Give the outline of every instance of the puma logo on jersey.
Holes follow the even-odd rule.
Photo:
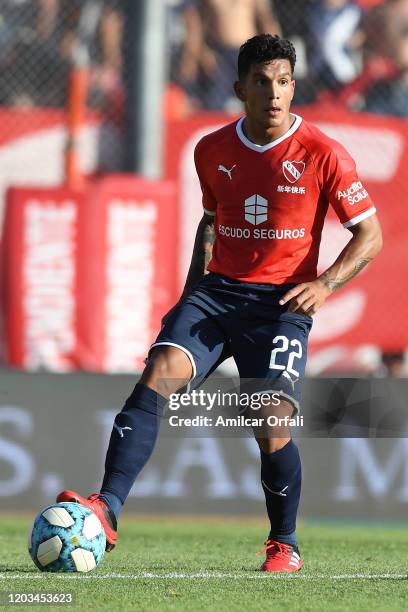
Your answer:
[[[132,428],[127,426],[123,427],[119,427],[114,421],[113,426],[118,431],[121,438],[125,437],[123,431],[126,430],[132,430]]]
[[[233,169],[237,166],[236,165],[235,163],[230,169],[228,169],[223,165],[220,164],[218,167],[218,171],[220,171],[226,173],[229,177],[230,180],[232,180],[232,173]]]

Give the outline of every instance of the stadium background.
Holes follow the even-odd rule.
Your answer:
[[[178,297],[188,264],[196,225],[201,214],[200,195],[192,160],[193,145],[203,134],[235,118],[240,112],[231,91],[236,53],[232,39],[243,41],[250,29],[279,31],[293,40],[298,51],[296,111],[345,144],[356,159],[362,179],[375,200],[384,229],[385,247],[379,259],[329,301],[315,317],[308,368],[312,393],[320,377],[355,377],[383,382],[382,406],[396,408],[400,427],[381,434],[374,426],[364,439],[356,428],[351,434],[300,438],[304,461],[305,481],[301,517],[403,518],[408,500],[408,444],[404,437],[408,336],[405,226],[407,221],[405,169],[408,157],[408,0],[277,0],[264,3],[268,11],[259,16],[241,15],[232,28],[226,27],[233,7],[231,1],[177,0],[141,2],[106,0],[1,0],[0,5],[0,157],[1,260],[0,507],[5,510],[35,510],[53,500],[56,490],[74,485],[84,492],[97,488],[112,418],[131,388],[163,313]],[[264,514],[261,488],[257,483],[257,451],[251,439],[161,438],[155,455],[131,494],[128,511]],[[329,265],[350,234],[330,215],[325,226],[320,267]],[[235,374],[232,364],[225,364],[219,376]]]

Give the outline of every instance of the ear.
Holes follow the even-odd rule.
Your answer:
[[[246,101],[245,88],[243,84],[239,80],[234,83],[234,90],[237,97],[241,102],[245,102]]]

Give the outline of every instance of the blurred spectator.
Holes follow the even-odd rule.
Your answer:
[[[28,28],[35,20],[35,8],[31,0],[25,0],[21,1],[15,0],[0,0],[0,48],[2,56],[10,50],[14,46],[16,39],[19,37],[21,28]]]
[[[387,41],[386,20],[387,5],[383,2],[377,3],[372,8],[368,8],[363,14],[361,30],[363,41],[362,51],[363,59],[363,70],[354,81],[344,86],[341,90],[336,92],[336,96],[335,100],[336,104],[341,104],[355,111],[361,111],[365,103],[365,98],[366,92],[372,88],[373,84],[380,80],[389,79],[393,79],[396,75],[396,69],[395,64],[389,56],[389,45]]]
[[[59,6],[59,0],[0,0],[0,104],[23,106],[32,105],[61,105],[65,96],[67,71],[68,67],[58,53],[55,31]]]
[[[122,18],[119,0],[101,0],[97,3],[84,0],[0,0],[0,104],[26,106],[32,105],[60,107],[66,105],[68,76],[74,55],[80,43],[87,49],[90,62],[90,104],[95,107],[110,107],[107,101],[117,100],[120,89],[121,63],[121,46]]]
[[[382,355],[382,365],[379,370],[377,374],[379,376],[398,378],[403,378],[407,376],[407,372],[405,356],[404,352],[384,352]]]
[[[123,17],[119,0],[100,0],[96,3],[85,0],[60,0],[61,4],[59,34],[61,38],[60,51],[65,61],[70,62],[75,55],[78,45],[82,44],[86,48],[89,58],[90,69],[89,94],[89,105],[106,110],[122,95],[121,81]]]
[[[297,37],[302,37],[305,35],[306,19],[306,10],[313,0],[286,0],[282,1],[276,0],[271,2],[270,3],[271,11],[275,14],[280,26],[282,32],[282,36],[290,38],[294,36]]]
[[[309,70],[307,54],[310,36],[308,29],[307,11],[309,6],[313,0],[287,0],[280,2],[275,2],[275,12],[282,31],[282,36],[291,40],[296,48],[296,54],[297,58],[295,72],[296,84],[294,102],[296,104],[308,104],[314,102],[316,97],[316,88],[313,82],[309,77]]]
[[[231,105],[237,106],[231,83],[236,79],[236,61],[240,45],[246,40],[261,32],[281,33],[281,29],[270,7],[270,0],[183,0],[182,13],[185,25],[185,39],[181,54],[179,66],[179,81],[196,103],[207,109],[217,109],[232,110]]]
[[[352,0],[314,0],[306,10],[309,35],[310,51],[309,50],[311,76],[319,88],[328,88],[334,90],[353,80],[360,70],[360,51],[362,40],[359,28],[361,16],[361,8]]]
[[[186,25],[184,16],[185,0],[165,0],[166,6],[166,42],[168,51],[167,58],[167,67],[168,81],[165,96],[164,104],[165,116],[170,119],[173,118],[181,118],[190,114],[194,107],[190,95],[194,95],[194,92],[187,92],[191,84],[188,79],[183,82],[180,73],[180,60],[184,46],[184,41],[186,37]]]
[[[176,104],[179,108],[178,113],[183,116],[202,106],[200,99],[201,95],[201,64],[200,53],[202,45],[203,31],[200,13],[195,5],[185,0],[166,0],[167,16],[167,44],[169,49],[168,62],[169,83],[167,93],[171,92],[170,98],[177,98]],[[177,115],[173,110],[169,112],[171,116]]]
[[[389,56],[395,65],[396,73],[394,77],[381,79],[368,90],[365,96],[364,110],[379,114],[388,114],[408,118],[408,0],[390,0],[386,3],[385,22],[386,39]]]
[[[365,10],[367,9],[371,9],[384,3],[384,0],[356,0],[356,1],[359,6]]]

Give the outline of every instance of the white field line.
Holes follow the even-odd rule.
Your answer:
[[[255,574],[215,572],[209,572],[204,571],[195,573],[186,573],[174,572],[159,574],[161,573],[142,572],[135,574],[127,574],[111,573],[101,574],[97,573],[93,574],[74,574],[46,573],[0,573],[0,580],[24,580],[52,578],[59,580],[104,580],[108,579],[127,580],[162,579],[177,579],[181,580],[202,579],[236,579],[243,580],[247,579],[252,580],[266,579],[271,580],[281,579],[288,580],[399,580],[403,579],[408,580],[408,574],[365,574],[361,573],[333,575],[325,574],[281,573],[275,574],[260,572]]]

